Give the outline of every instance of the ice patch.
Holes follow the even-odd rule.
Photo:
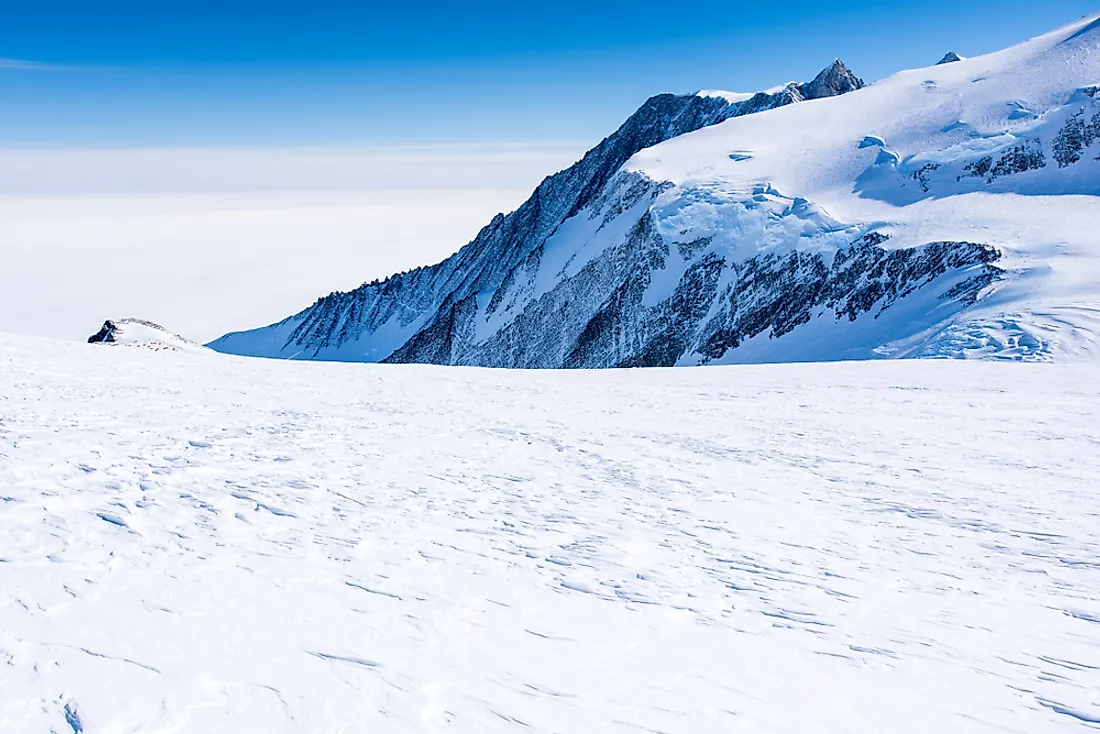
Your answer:
[[[1038,117],[1038,114],[1020,101],[1013,101],[1008,103],[1009,112],[1008,117],[1009,120],[1034,119]]]
[[[709,240],[708,248],[736,262],[767,251],[803,250],[809,252],[832,252],[859,236],[858,229],[840,222],[818,205],[803,198],[784,196],[769,185],[761,184],[749,190],[735,191],[722,187],[700,183],[687,188],[679,188],[662,194],[652,208],[658,231],[671,243],[688,243]]]

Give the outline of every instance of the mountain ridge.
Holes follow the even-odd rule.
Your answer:
[[[833,95],[861,89],[864,85],[838,58],[806,84],[791,82],[774,92],[760,92],[736,101],[700,93],[681,95],[661,94],[651,97],[616,130],[584,155],[576,164],[543,180],[529,199],[511,214],[497,214],[470,243],[437,265],[419,267],[345,291],[335,291],[315,301],[310,307],[269,327],[274,337],[258,349],[263,356],[327,358],[322,350],[337,351],[353,336],[367,332],[375,333],[394,320],[407,326],[434,306],[435,313],[444,313],[456,303],[455,293],[463,292],[463,297],[487,287],[495,287],[558,226],[581,210],[633,154],[661,141],[736,117],[799,102],[817,95]],[[208,344],[216,350],[246,354],[258,354],[255,342],[236,350],[237,335],[251,331],[228,334]],[[356,356],[358,361],[380,361],[402,346],[394,343],[386,355],[383,348]],[[417,301],[411,305],[403,295],[410,289],[419,291]],[[489,249],[494,249],[492,262],[483,262]],[[293,329],[286,329],[297,318]]]

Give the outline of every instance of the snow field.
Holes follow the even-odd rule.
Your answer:
[[[0,731],[173,732],[894,732],[1086,732],[1100,721],[1099,395],[1089,366],[943,362],[851,363],[665,370],[542,372],[248,360],[207,353],[151,352],[8,337],[0,349]]]

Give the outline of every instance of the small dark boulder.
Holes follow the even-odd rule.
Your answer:
[[[117,328],[114,322],[110,320],[106,320],[100,330],[95,334],[88,338],[88,343],[101,343],[105,342],[110,343],[116,341],[115,334]]]

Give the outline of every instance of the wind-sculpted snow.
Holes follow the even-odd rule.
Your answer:
[[[837,358],[843,356],[970,356],[1019,359],[1100,359],[1100,252],[1094,230],[1100,215],[1100,102],[1096,91],[1100,73],[1100,24],[1095,15],[1001,52],[900,73],[848,95],[741,118],[641,151],[624,167],[687,192],[703,187],[734,192],[764,183],[786,195],[800,197],[850,225],[888,235],[887,248],[911,248],[934,242],[972,242],[996,248],[1003,276],[964,308],[933,327],[941,302],[918,290],[891,306],[896,331],[877,324],[862,333],[812,321],[770,344],[751,339],[726,355],[725,361]],[[913,332],[903,311],[932,328],[924,335]],[[856,348],[846,355],[834,350],[838,338]]]
[[[209,353],[153,352],[8,337],[0,348],[0,732],[474,732],[856,732],[1084,734],[1100,722],[1100,495],[1100,400],[1091,366],[929,362],[718,367],[702,370],[523,371],[246,360]]]

